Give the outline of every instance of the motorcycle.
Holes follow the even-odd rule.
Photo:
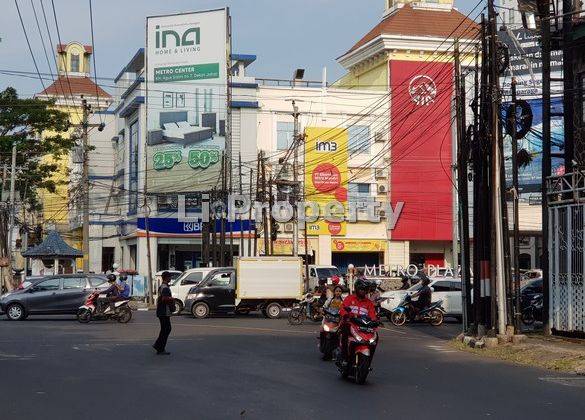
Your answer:
[[[322,359],[327,361],[332,359],[333,353],[339,342],[338,333],[340,322],[340,316],[338,312],[327,309],[324,309],[324,313],[319,336],[319,350],[323,355]]]
[[[388,321],[391,321],[392,311],[390,311],[382,306],[382,303],[389,300],[389,298],[385,297],[380,297],[376,299],[375,304],[376,312],[379,318],[381,318],[386,317]]]
[[[357,384],[364,384],[371,369],[371,364],[378,342],[378,335],[377,331],[381,323],[375,320],[371,320],[368,316],[360,316],[348,318],[348,326],[349,330],[346,353],[347,357],[345,361],[341,359],[341,351],[338,349],[336,365],[343,379],[353,376]]]
[[[410,319],[413,310],[412,305],[412,300],[410,295],[406,295],[402,302],[393,310],[390,318],[392,323],[396,326],[401,326],[405,324],[407,320],[412,321],[416,321],[427,322],[434,326],[439,326],[443,324],[445,311],[442,305],[443,301],[441,300],[434,302],[428,307],[422,310],[416,315],[414,319]]]
[[[533,296],[533,297],[529,305],[525,307],[522,311],[521,320],[526,325],[532,325],[536,321],[542,321],[543,301],[543,294],[537,294]]]
[[[79,309],[77,313],[77,320],[81,323],[88,323],[92,320],[102,320],[113,319],[121,323],[128,323],[132,318],[132,312],[128,304],[130,299],[119,301],[114,303],[114,310],[111,309],[109,305],[105,308],[106,309],[99,307],[104,305],[98,304],[98,298],[104,298],[107,296],[99,293],[101,291],[95,291],[88,296],[84,304]]]
[[[320,322],[322,318],[320,307],[317,302],[318,302],[314,295],[310,293],[305,294],[300,302],[293,305],[288,315],[288,321],[290,325],[299,325],[303,323],[308,317],[314,322]],[[308,311],[310,315],[307,314]]]

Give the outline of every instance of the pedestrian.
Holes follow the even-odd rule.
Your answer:
[[[171,324],[170,317],[173,312],[174,301],[172,295],[169,285],[171,278],[169,271],[164,271],[161,275],[161,285],[158,290],[157,307],[156,314],[160,322],[160,332],[156,341],[153,345],[157,355],[169,355],[170,353],[166,351],[166,346],[169,335],[171,331]]]

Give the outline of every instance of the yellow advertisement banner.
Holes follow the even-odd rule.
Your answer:
[[[271,242],[272,250],[273,254],[278,255],[293,255],[293,243],[292,238],[280,238]],[[301,257],[305,254],[305,242],[303,238],[299,238],[298,245],[298,252]],[[260,237],[257,241],[257,247],[259,255],[264,255],[264,239]],[[311,240],[309,240],[309,246],[308,253],[312,254],[313,250],[316,249],[316,244],[313,244]]]
[[[386,241],[382,240],[342,239],[332,239],[332,252],[384,252],[386,249]]]
[[[347,205],[348,171],[348,134],[345,128],[310,127],[305,130],[305,201],[318,204],[320,209],[319,220],[313,223],[307,223],[307,234],[311,236],[320,235],[327,235],[342,236],[346,234],[346,221],[338,222],[324,220],[326,205],[337,201],[342,207],[339,212],[333,214],[340,217],[344,216]]]

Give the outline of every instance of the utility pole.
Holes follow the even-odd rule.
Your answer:
[[[469,317],[470,301],[468,297],[470,289],[469,264],[469,225],[468,202],[467,177],[467,165],[468,153],[466,133],[465,86],[465,77],[461,73],[461,68],[459,46],[458,40],[456,41],[455,48],[455,78],[456,100],[457,126],[457,161],[458,209],[459,231],[461,255],[462,300],[463,318],[463,331],[466,332],[469,327]]]
[[[519,257],[519,192],[518,169],[517,155],[518,151],[518,147],[516,135],[516,128],[517,124],[516,117],[516,103],[517,99],[516,92],[516,78],[512,76],[511,85],[511,101],[510,108],[512,117],[510,123],[511,127],[512,155],[513,212],[513,217],[514,221],[513,230],[513,255],[514,277],[514,294],[515,298],[514,313],[514,325],[516,334],[520,334],[521,330],[520,286]]]
[[[85,274],[89,274],[89,160],[88,130],[90,105],[89,106],[86,99],[82,99],[82,125],[81,123],[82,133],[83,161],[82,178],[83,199],[82,208],[82,232],[83,272]],[[55,274],[58,274],[58,266],[55,269]]]
[[[492,149],[492,180],[491,187],[493,211],[492,215],[495,258],[492,262],[492,271],[496,281],[492,288],[492,329],[494,329],[496,319],[498,326],[498,333],[504,335],[506,331],[506,306],[504,277],[503,232],[503,219],[501,193],[501,167],[499,117],[500,100],[497,44],[496,40],[497,34],[497,17],[494,6],[494,0],[488,0],[489,43],[490,63],[491,110],[490,115],[490,137]],[[496,309],[494,304],[497,304],[497,318],[494,309]]]
[[[242,216],[243,215],[239,214],[240,239],[239,251],[238,254],[239,256],[243,256],[244,252],[244,238],[243,221]],[[240,151],[238,158],[239,162],[239,193],[241,197],[243,194],[243,190],[242,167],[242,162],[241,153]]]
[[[266,180],[265,161],[263,152],[261,152],[261,172],[262,198],[262,217],[264,240],[264,255],[266,256],[270,255],[269,248],[269,242],[270,238],[269,233],[269,220],[267,212],[263,205],[267,199]]]
[[[293,216],[294,220],[293,229],[293,237],[292,241],[293,245],[293,256],[298,257],[299,228],[298,223],[298,197],[299,193],[298,170],[298,150],[300,138],[299,131],[299,115],[298,107],[293,99],[292,103],[293,109],[294,127],[293,146],[294,150],[293,167],[293,179],[294,183],[293,190],[293,196],[295,201],[293,205]]]
[[[205,220],[202,214],[202,267],[209,267],[210,257],[210,219],[211,215],[210,211]],[[211,193],[203,193],[202,196],[202,208],[210,209],[210,202],[209,198]]]
[[[252,211],[253,192],[252,188],[253,178],[253,169],[250,168],[249,188],[250,188],[249,194],[250,204],[249,214],[248,221],[248,241],[247,256],[251,256],[252,255],[251,250],[252,239],[250,236],[251,231]],[[253,249],[256,249],[256,231],[254,231],[254,242],[255,248]]]
[[[542,166],[542,187],[541,194],[542,216],[542,242],[541,265],[543,273],[543,312],[542,316],[544,333],[550,336],[551,330],[549,312],[550,295],[549,280],[549,254],[548,250],[549,240],[548,196],[547,195],[547,180],[551,173],[551,134],[550,111],[551,107],[550,90],[550,60],[551,56],[550,29],[550,3],[544,1],[540,7],[542,8],[541,25],[541,45],[542,67]]]
[[[220,267],[225,267],[225,253],[226,237],[225,233],[226,228],[225,221],[225,211],[224,207],[225,203],[225,194],[227,187],[227,173],[226,156],[225,152],[222,156],[222,166],[221,171],[222,175],[222,186],[220,194],[222,205],[222,209],[220,217],[220,252],[219,261]]]
[[[211,191],[211,202],[214,206],[210,209],[211,223],[211,256],[212,256],[211,260],[213,268],[218,266],[217,247],[217,219],[215,201],[216,203],[217,196],[215,188]]]

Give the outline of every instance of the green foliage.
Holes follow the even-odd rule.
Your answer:
[[[76,143],[76,139],[65,135],[71,127],[68,114],[53,108],[55,102],[37,99],[19,99],[15,89],[10,87],[0,93],[0,164],[5,165],[10,169],[12,147],[16,143],[17,151],[17,181],[16,188],[22,200],[32,207],[37,207],[37,190],[42,189],[54,192],[58,184],[52,177],[57,169],[56,164],[41,159],[47,155],[57,159],[68,154]]]

